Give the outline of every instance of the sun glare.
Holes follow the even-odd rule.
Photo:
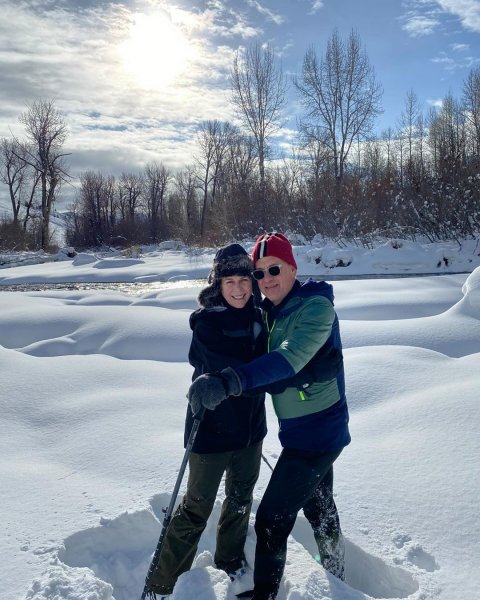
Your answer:
[[[126,70],[131,74],[139,85],[148,89],[163,89],[173,84],[187,66],[192,50],[183,32],[163,13],[145,14],[136,12],[128,38],[122,45],[120,50]]]

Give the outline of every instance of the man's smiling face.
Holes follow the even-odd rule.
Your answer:
[[[269,256],[257,260],[255,264],[255,269],[263,270],[265,276],[258,281],[259,288],[262,294],[267,298],[275,305],[279,305],[292,289],[295,282],[297,270],[292,266],[286,262],[274,256]],[[278,275],[273,276],[268,272],[268,268],[274,265],[280,265],[280,271]]]

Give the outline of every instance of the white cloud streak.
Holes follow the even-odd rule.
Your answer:
[[[262,5],[256,0],[247,0],[249,5],[259,12],[262,16],[266,17],[271,21],[277,25],[280,25],[284,23],[285,19],[281,14],[277,14]]]
[[[471,47],[467,44],[459,43],[454,43],[450,45],[451,49],[455,52],[465,52],[469,50],[470,48]]]
[[[440,24],[439,20],[431,17],[416,15],[412,15],[405,17],[403,28],[411,37],[416,37],[433,34]]]

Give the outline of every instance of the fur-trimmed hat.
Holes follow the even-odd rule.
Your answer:
[[[253,262],[255,263],[260,259],[268,256],[272,256],[281,259],[296,269],[297,269],[297,265],[293,255],[293,251],[292,246],[288,239],[282,234],[277,232],[273,232],[271,233],[263,234],[257,238],[252,253]]]
[[[205,287],[200,293],[198,297],[198,301],[201,306],[210,307],[222,304],[221,289],[221,279],[225,277],[234,276],[234,275],[251,277],[253,269],[253,262],[247,252],[240,244],[232,243],[219,249],[214,257],[213,266],[208,278],[209,286]]]

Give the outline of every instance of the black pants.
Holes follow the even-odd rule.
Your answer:
[[[255,528],[257,539],[254,573],[254,577],[256,597],[275,597],[284,570],[287,550],[287,539],[292,530],[299,510],[303,509],[305,516],[312,526],[319,550],[319,560],[326,569],[343,579],[344,568],[343,543],[338,515],[333,496],[333,463],[342,451],[316,453],[284,448],[277,463],[256,514]]]

